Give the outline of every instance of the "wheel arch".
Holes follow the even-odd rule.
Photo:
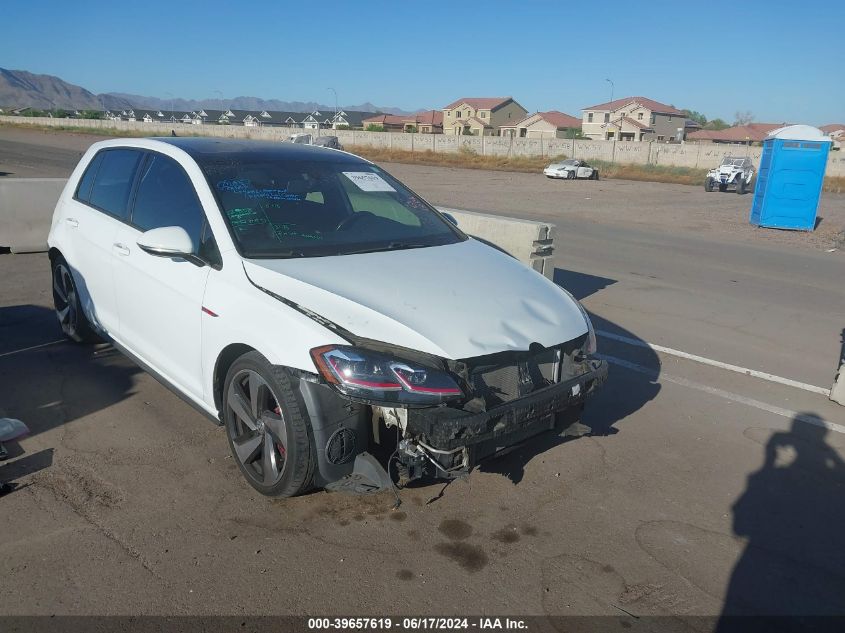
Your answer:
[[[219,353],[215,363],[212,381],[213,396],[214,404],[218,412],[219,417],[222,424],[222,395],[225,379],[231,365],[242,355],[252,351],[258,351],[252,346],[242,343],[234,343],[228,345]]]

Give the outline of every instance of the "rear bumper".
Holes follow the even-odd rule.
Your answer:
[[[555,414],[579,405],[605,382],[608,371],[606,360],[589,360],[589,370],[577,376],[560,382],[485,412],[473,413],[447,407],[408,410],[407,432],[411,435],[421,437],[429,446],[442,451],[449,451],[459,448],[485,444],[489,446],[494,445],[500,449],[519,442],[526,438],[554,427]]]

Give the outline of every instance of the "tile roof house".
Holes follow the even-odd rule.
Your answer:
[[[527,116],[528,112],[511,97],[481,98],[465,98],[457,100],[443,108],[443,134],[460,135],[466,134],[481,135],[493,135],[497,136],[501,134],[500,127],[522,120]]]
[[[837,140],[845,138],[845,124],[828,124],[820,127],[821,131],[832,138]]]
[[[500,126],[502,136],[508,136],[522,138],[563,138],[572,137],[576,131],[580,132],[582,123],[580,119],[559,111],[535,112],[516,123]]]
[[[378,114],[367,118],[362,121],[365,131],[370,125],[384,127],[384,131],[403,131],[405,127],[405,117],[397,115],[387,114]]]
[[[428,133],[439,134],[443,134],[443,111],[431,110],[404,117],[404,131],[409,132],[416,130],[419,133],[430,134]]]
[[[721,130],[707,130],[703,129],[689,134],[687,139],[691,141],[740,144],[761,143],[771,131],[790,124],[786,123],[750,123],[746,125],[735,126]]]
[[[676,138],[679,133],[684,136],[686,128],[686,115],[676,108],[645,97],[636,96],[622,98],[588,107],[582,110],[582,131],[585,136],[596,139],[611,139],[633,141],[668,141]]]

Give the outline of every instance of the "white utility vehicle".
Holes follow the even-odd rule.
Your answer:
[[[583,161],[574,159],[568,159],[560,162],[550,164],[543,170],[543,174],[550,178],[577,179],[575,178],[599,180],[599,171]]]
[[[733,187],[738,194],[743,194],[750,190],[750,184],[754,175],[753,163],[750,158],[733,157],[725,156],[719,167],[709,170],[705,182],[705,190],[711,192],[716,187],[722,192],[727,191],[729,187]]]
[[[607,364],[595,358],[595,335],[586,311],[569,293],[500,250],[468,236],[417,195],[374,164],[345,152],[306,145],[202,138],[114,139],[93,144],[75,169],[56,206],[49,238],[55,308],[64,333],[75,341],[108,340],[226,430],[233,456],[249,484],[265,495],[290,496],[316,487],[374,490],[428,475],[450,478],[466,474],[480,460],[577,417],[587,396],[606,380]]]

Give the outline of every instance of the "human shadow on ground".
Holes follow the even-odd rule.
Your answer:
[[[825,420],[813,413],[799,413],[793,419],[790,431],[773,433],[765,448],[765,459],[761,468],[749,476],[746,489],[733,506],[733,531],[748,542],[734,569],[728,585],[721,618],[717,627],[718,633],[741,631],[814,630],[825,623],[816,616],[840,616],[845,616],[845,548],[842,543],[845,526],[845,461],[825,440],[829,432]]]

